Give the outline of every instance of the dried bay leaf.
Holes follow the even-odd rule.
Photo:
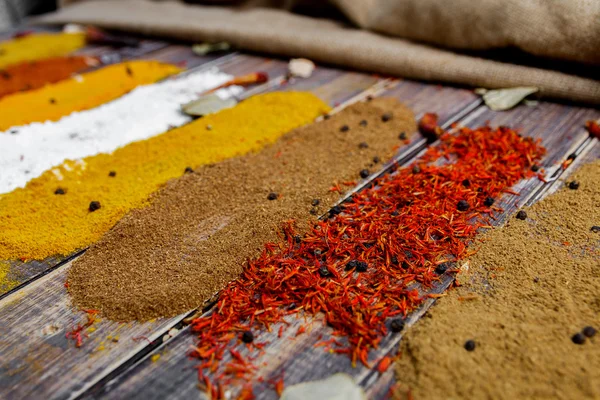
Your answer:
[[[217,112],[223,109],[230,108],[237,104],[237,100],[232,97],[223,98],[213,92],[212,94],[204,95],[182,106],[182,111],[186,114],[195,117],[199,117]]]
[[[192,50],[196,55],[203,56],[215,52],[223,51],[227,51],[231,49],[231,45],[227,42],[222,42],[212,43],[204,42],[206,43],[196,44],[192,45]]]
[[[511,88],[493,90],[489,90],[483,93],[482,97],[486,105],[493,111],[501,111],[508,110],[514,107],[522,101],[528,96],[539,91],[539,88],[535,87],[517,87]],[[482,94],[482,91],[478,92]]]

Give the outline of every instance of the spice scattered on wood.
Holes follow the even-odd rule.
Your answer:
[[[298,221],[297,233],[289,236],[293,243],[304,244],[303,236],[309,227],[311,201],[318,198],[324,211],[339,200],[340,193],[330,191],[331,183],[349,181],[376,153],[389,159],[393,154],[399,128],[414,133],[416,126],[412,112],[393,99],[380,98],[369,103],[357,103],[325,120],[294,130],[258,152],[234,158],[209,166],[195,168],[195,173],[171,181],[153,196],[149,206],[131,212],[74,263],[69,272],[70,291],[77,306],[88,308],[91,303],[102,310],[105,317],[119,321],[137,319],[146,320],[161,316],[173,316],[199,306],[241,273],[245,260],[259,256],[264,243],[278,241],[280,222],[292,219]],[[286,110],[269,108],[248,110],[252,121],[260,121],[259,131],[274,123],[281,123],[282,116],[292,116],[314,103],[314,98],[301,97]],[[342,122],[354,125],[364,118],[369,121],[369,127],[342,133],[338,129]],[[383,124],[380,119],[381,112],[394,109],[395,124]],[[364,140],[374,143],[369,149],[359,153],[355,144]],[[246,121],[246,117],[229,115],[232,129],[239,128],[239,120]],[[267,202],[268,189],[281,194],[277,201]],[[212,122],[216,136],[221,137],[220,124]],[[328,111],[315,106],[314,117]],[[167,272],[174,266],[178,270],[177,275]],[[248,136],[252,131],[240,132],[240,137]],[[119,167],[119,180],[123,179],[124,171]],[[320,266],[315,263],[313,271],[316,275]],[[252,102],[253,97],[237,106]],[[141,263],[147,267],[140,271]]]
[[[110,154],[101,154],[76,161],[70,161],[48,171],[28,183],[25,188],[8,193],[0,197],[0,259],[39,259],[58,254],[67,255],[96,241],[129,210],[146,205],[150,195],[170,179],[182,176],[186,165],[197,166],[221,161],[227,158],[257,150],[275,141],[290,129],[306,124],[329,108],[312,94],[299,92],[281,93],[271,93],[250,98],[236,107],[212,115],[146,140],[135,142],[120,148]],[[87,210],[90,199],[101,201],[103,212],[89,214]],[[70,190],[67,196],[51,195],[58,185]],[[119,179],[108,178],[106,170],[119,170]],[[211,131],[204,130],[205,124],[211,124],[216,128]]]
[[[379,344],[387,333],[386,322],[391,319],[403,318],[425,300],[411,283],[419,282],[425,289],[440,279],[434,267],[449,257],[459,259],[467,255],[467,245],[475,236],[479,227],[488,224],[493,211],[483,205],[485,196],[475,189],[482,186],[489,195],[497,196],[523,178],[534,176],[529,167],[545,153],[536,141],[522,138],[514,131],[504,127],[497,129],[483,127],[473,130],[463,127],[455,134],[442,134],[439,145],[428,149],[419,161],[423,175],[412,175],[412,166],[401,168],[378,179],[373,186],[353,195],[352,200],[344,203],[344,211],[335,217],[315,223],[299,245],[294,242],[294,227],[289,223],[285,228],[282,242],[266,244],[261,256],[248,260],[241,277],[224,288],[215,309],[220,311],[192,320],[191,328],[198,336],[198,344],[190,354],[204,361],[198,371],[201,377],[238,378],[249,379],[252,369],[229,375],[227,366],[219,365],[220,356],[229,348],[231,333],[239,329],[266,329],[301,308],[306,315],[324,314],[325,321],[333,330],[333,334],[347,338],[347,344],[336,346],[333,351],[348,355],[354,365],[359,362],[368,365],[368,352]],[[368,271],[358,274],[346,270],[349,260],[365,261],[369,266]],[[454,204],[465,195],[473,205],[471,213],[457,213]],[[410,270],[404,270],[391,262],[392,256],[409,262]],[[440,232],[448,240],[426,241],[430,231]],[[474,176],[472,188],[466,191],[460,183],[467,176]],[[435,162],[447,158],[456,159],[453,163],[439,165]],[[389,208],[400,210],[399,217],[390,217]],[[323,277],[320,272],[326,266],[330,275]],[[206,352],[214,352],[218,356],[208,359]],[[417,200],[409,206],[403,202],[407,199]],[[289,310],[290,303],[300,308]],[[480,222],[473,222],[472,218],[480,218]]]
[[[15,126],[20,126],[34,122],[55,121],[76,111],[86,110],[115,99],[132,90],[137,86],[154,82],[180,71],[178,67],[153,61],[131,61],[126,64],[136,73],[132,79],[125,72],[122,64],[111,65],[98,70],[81,75],[82,81],[73,78],[48,85],[34,91],[13,94],[0,99],[0,132]],[[48,98],[52,104],[48,105]]]

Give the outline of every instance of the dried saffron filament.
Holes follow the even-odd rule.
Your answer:
[[[223,290],[212,314],[194,319],[190,325],[200,340],[191,355],[201,359],[210,351],[221,361],[235,332],[265,329],[300,310],[311,315],[323,313],[327,324],[333,328],[333,334],[347,337],[347,346],[339,345],[332,351],[349,355],[354,363],[359,361],[368,366],[368,352],[378,346],[383,337],[391,331],[396,332],[404,317],[422,303],[424,298],[413,285],[430,288],[448,268],[437,268],[444,263],[465,257],[470,242],[495,211],[485,204],[488,197],[496,198],[523,178],[536,176],[529,168],[546,152],[535,140],[520,137],[515,131],[505,127],[493,129],[488,126],[476,129],[461,128],[456,134],[444,133],[440,136],[440,144],[430,148],[415,164],[378,178],[373,185],[352,197],[333,218],[316,223],[304,238],[297,240],[291,223],[284,226],[285,241],[279,244],[267,243],[261,256],[248,262],[241,277]],[[251,374],[229,374],[226,365],[216,367],[212,362],[210,367],[199,367],[199,374],[203,379],[210,375],[215,380],[248,379]],[[347,266],[350,262],[355,267],[360,261],[369,267],[361,272]],[[456,210],[459,201],[466,201],[471,207],[466,211]],[[413,173],[414,165],[419,165],[419,173]],[[387,328],[391,318],[394,326]]]
[[[28,61],[12,65],[4,69],[0,70],[0,98],[18,92],[38,89],[48,84],[55,83],[69,78],[76,73],[81,72],[90,67],[100,62],[94,58],[86,56],[69,56],[67,57],[57,57],[36,61]]]
[[[126,145],[109,154],[101,154],[63,163],[29,182],[25,187],[0,196],[0,259],[39,259],[58,254],[67,255],[96,241],[128,211],[147,204],[147,197],[170,179],[183,175],[186,167],[213,163],[257,150],[275,141],[288,131],[308,123],[329,110],[328,106],[313,94],[300,92],[276,92],[253,97],[238,105],[151,138]],[[90,211],[90,201],[98,201],[102,207]],[[65,195],[55,195],[57,188],[64,189]],[[110,171],[118,172],[115,177],[108,176]],[[206,125],[212,125],[213,130],[206,130]]]
[[[39,89],[27,92],[14,94],[0,99],[0,131],[7,130],[11,127],[50,120],[55,121],[73,112],[89,109],[115,99],[130,91],[140,85],[151,83],[181,71],[179,67],[154,61],[133,61],[124,63],[112,65],[71,79],[48,85]]]
[[[41,60],[47,58],[65,56],[72,52],[85,46],[86,42],[85,33],[33,33],[25,36],[16,38],[8,41],[0,42],[0,69],[5,69],[7,66],[27,61]]]

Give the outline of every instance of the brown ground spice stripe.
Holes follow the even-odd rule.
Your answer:
[[[413,113],[393,99],[376,99],[370,102],[355,104],[328,119],[296,130],[286,135],[275,144],[259,152],[198,169],[194,172],[169,182],[165,188],[155,194],[149,207],[132,211],[71,267],[68,278],[69,290],[76,306],[100,310],[107,318],[118,321],[143,320],[179,314],[199,306],[240,273],[245,260],[259,255],[264,243],[277,240],[281,221],[293,219],[304,222],[299,228],[300,233],[307,229],[306,222],[325,212],[339,199],[341,193],[331,190],[337,183],[343,192],[348,189],[351,181],[359,181],[365,169],[372,171],[379,168],[376,164],[391,157],[396,147],[404,143],[398,137],[403,132],[409,135],[416,130]],[[393,117],[389,120],[381,117],[389,112]]]
[[[457,275],[462,286],[440,299],[402,340],[400,357],[397,367],[398,388],[394,398],[432,399],[437,398],[468,399],[493,399],[600,398],[600,335],[592,333],[600,329],[600,187],[600,160],[584,166],[566,182],[562,190],[527,209],[525,219],[511,218],[507,226],[488,232],[475,256],[471,258],[469,272]]]

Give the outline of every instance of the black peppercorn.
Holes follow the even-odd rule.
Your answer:
[[[368,169],[364,169],[360,171],[360,177],[364,179],[368,177],[370,173]]]
[[[320,204],[320,200],[318,199],[313,199],[311,203],[311,205],[316,207],[317,206]]]
[[[535,172],[539,171],[540,167],[536,164],[535,164],[531,166],[531,171]]]
[[[399,139],[402,140],[406,140],[407,138],[407,136],[405,132],[401,132],[399,135]]]
[[[589,338],[593,337],[596,333],[596,329],[591,326],[586,326],[582,331],[583,335]]]
[[[449,266],[448,263],[443,263],[436,266],[435,272],[440,275],[444,273],[448,270]]]
[[[91,201],[89,205],[89,211],[92,212],[93,212],[101,208],[101,205],[99,201]]]
[[[63,195],[67,192],[62,188],[57,188],[54,193],[56,195]]]
[[[296,235],[295,237],[294,235],[294,240],[296,244],[302,243],[301,242],[302,240],[300,236]]]
[[[359,272],[366,272],[368,267],[368,265],[366,262],[362,261],[358,261],[357,265],[356,266],[356,271]]]
[[[367,143],[365,142],[361,142],[360,144],[359,142],[359,146],[358,144],[359,149],[365,149],[369,147]]]
[[[49,101],[50,104],[56,104],[56,99],[52,98],[50,98]]]
[[[469,208],[470,207],[468,202],[464,200],[460,200],[457,204],[457,209],[460,211],[467,211]]]
[[[324,114],[323,116],[324,120],[326,120],[330,119],[330,115],[328,114]]]
[[[403,261],[401,265],[403,269],[407,270],[408,268],[409,270],[410,266],[406,261]]]
[[[573,335],[571,339],[573,343],[580,345],[584,344],[586,338],[583,333],[578,333],[574,335]]]
[[[569,189],[573,190],[577,190],[579,187],[579,182],[575,181],[571,181],[568,186],[569,188]]]
[[[184,172],[186,173],[190,173],[194,172],[192,168],[188,166],[188,167],[185,168]]]
[[[381,118],[383,122],[387,122],[391,120],[392,118],[392,114],[388,112],[389,113],[384,113]]]
[[[468,351],[472,351],[475,349],[476,345],[475,341],[471,340],[467,340],[464,345],[464,348]]]
[[[329,213],[330,217],[332,217],[339,214],[343,211],[342,207],[338,205],[335,206],[330,209]]]
[[[340,129],[341,132],[346,132],[350,130],[348,129],[350,129],[348,125],[343,125]]]
[[[392,256],[391,259],[391,263],[394,265],[398,265],[399,261],[397,257],[398,256]]]
[[[116,171],[110,171],[108,175],[110,177],[116,177]]]
[[[366,97],[366,101],[369,102],[373,100],[373,96],[372,95],[369,95]]]
[[[470,187],[470,181],[468,179],[464,179],[462,182],[462,185],[465,187]]]
[[[365,120],[361,120],[359,124],[360,126],[364,127],[368,125],[368,122]]]
[[[399,212],[398,211],[394,211],[390,214],[393,216],[398,216],[399,214]]]
[[[323,277],[327,277],[331,275],[331,274],[327,267],[325,266],[321,266],[318,271],[321,276]]]
[[[244,343],[252,343],[254,339],[254,336],[252,332],[250,331],[246,331],[242,333],[242,338],[241,338]]]
[[[358,261],[356,260],[350,260],[346,265],[345,269],[348,271],[356,268],[358,263]]]
[[[270,200],[276,200],[278,198],[278,194],[274,192],[272,192],[268,194],[267,199]]]
[[[590,230],[594,233],[600,233],[600,226],[592,226]]]
[[[495,201],[494,198],[490,197],[487,197],[484,201],[484,205],[487,207],[489,207],[493,205]]]
[[[518,212],[516,216],[517,219],[523,220],[527,219],[527,213],[524,211],[522,210]]]
[[[318,214],[318,210],[314,208],[309,211],[311,213],[309,214],[316,215]]]
[[[380,162],[380,158],[376,156],[373,158],[373,163],[376,164]]]
[[[399,333],[400,332],[404,329],[405,323],[402,319],[395,319],[391,321],[390,326],[390,330],[395,333]]]

